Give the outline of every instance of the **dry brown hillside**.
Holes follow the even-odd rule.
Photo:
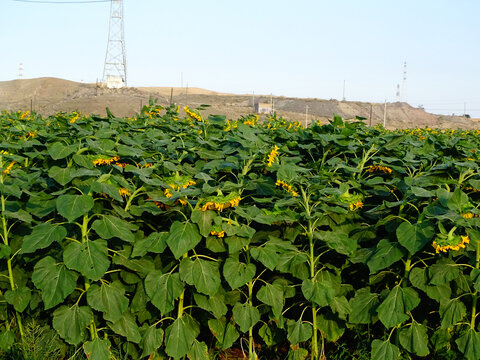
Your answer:
[[[196,88],[144,87],[140,88],[108,89],[92,84],[79,83],[56,78],[36,78],[0,82],[0,110],[33,110],[44,115],[50,115],[59,112],[81,111],[82,113],[104,115],[107,105],[116,116],[132,116],[139,112],[142,106],[148,103],[150,97],[157,98],[160,105],[167,105],[171,100],[181,106],[188,105],[193,108],[202,104],[211,105],[205,114],[222,114],[234,119],[253,112],[253,96],[227,94]],[[305,123],[306,119],[305,109],[308,105],[308,114],[307,121],[326,120],[337,114],[346,119],[351,119],[359,116],[367,118],[366,122],[372,124],[383,123],[384,111],[384,104],[347,101],[277,97],[273,97],[274,108],[277,114],[289,119]],[[480,124],[461,117],[441,116],[428,113],[420,109],[412,107],[405,103],[387,103],[386,128],[430,127],[479,128]],[[264,103],[270,103],[270,96],[256,96],[255,100]]]

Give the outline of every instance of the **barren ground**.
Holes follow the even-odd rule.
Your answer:
[[[203,114],[221,114],[233,119],[253,112],[252,95],[243,95],[225,94],[198,88],[178,88],[162,87],[111,89],[99,87],[95,84],[78,83],[56,78],[36,78],[0,82],[0,110],[33,110],[43,115],[49,115],[62,112],[80,111],[85,114],[97,114],[103,116],[107,106],[116,116],[133,116],[140,111],[141,107],[148,103],[150,97],[157,98],[160,105],[168,105],[171,100],[182,107],[187,104],[192,108],[204,104],[211,105]],[[274,107],[277,114],[286,118],[304,123],[318,120],[325,121],[337,114],[346,119],[352,119],[358,116],[367,118],[366,122],[373,125],[383,123],[384,111],[384,104],[347,101],[277,97],[273,97]],[[404,103],[387,103],[386,127],[391,129],[396,128],[426,127],[445,128],[460,128],[467,129],[480,127],[480,123],[461,117],[444,116],[432,114]],[[255,100],[264,103],[270,103],[270,96],[256,96]],[[305,109],[308,104],[308,115],[306,119]]]

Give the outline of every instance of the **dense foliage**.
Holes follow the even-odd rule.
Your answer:
[[[6,353],[18,348],[28,359],[34,341],[49,345],[47,358],[62,358],[76,351],[92,360],[161,358],[222,359],[244,352],[249,358],[336,359],[461,358],[480,359],[477,302],[480,288],[479,133],[422,129],[392,132],[365,126],[361,121],[345,122],[337,117],[327,125],[316,124],[307,129],[274,116],[261,123],[252,115],[233,121],[220,116],[201,117],[201,111],[188,109],[184,118],[175,106],[164,109],[151,102],[136,118],[88,117],[75,113],[43,118],[36,114],[3,112],[0,116],[0,183],[1,201],[0,290],[0,349]]]

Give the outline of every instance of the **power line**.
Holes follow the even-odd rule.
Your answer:
[[[49,4],[79,4],[92,3],[96,3],[111,2],[111,0],[93,0],[73,1],[57,1],[37,0],[13,0],[11,1],[20,2],[30,3]]]

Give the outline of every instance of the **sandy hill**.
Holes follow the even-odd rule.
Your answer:
[[[142,106],[148,103],[150,97],[157,98],[160,105],[167,105],[171,100],[182,107],[187,104],[192,108],[205,103],[211,105],[204,114],[222,114],[234,119],[253,112],[253,100],[251,96],[219,93],[213,91],[197,88],[145,87],[113,90],[93,84],[79,83],[62,79],[45,77],[47,78],[24,79],[0,82],[0,110],[33,110],[44,115],[54,114],[58,112],[80,111],[83,113],[104,115],[107,105],[116,116],[132,116],[139,112]],[[304,123],[332,118],[333,114],[337,114],[348,120],[359,116],[367,118],[366,122],[372,124],[383,123],[384,111],[384,104],[347,101],[277,97],[273,97],[274,108],[278,115]],[[478,128],[480,124],[461,117],[441,116],[428,113],[420,109],[412,107],[405,103],[388,103],[386,117],[387,128],[430,127]],[[270,103],[270,96],[257,96],[254,101],[262,103]],[[305,110],[308,105],[308,116],[306,117]]]

